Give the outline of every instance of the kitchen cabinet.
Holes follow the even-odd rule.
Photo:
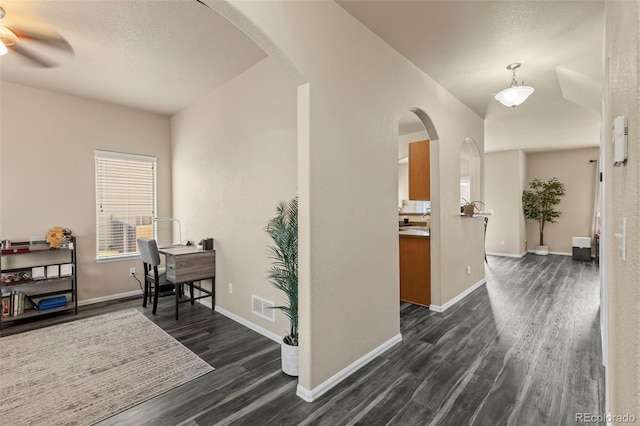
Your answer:
[[[400,300],[424,306],[429,307],[430,301],[430,237],[400,236],[399,241],[400,277]]]
[[[430,140],[415,142],[409,144],[409,200],[430,200]]]

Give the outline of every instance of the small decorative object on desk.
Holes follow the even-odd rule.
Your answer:
[[[201,240],[199,244],[198,242],[198,246],[201,246],[203,250],[213,250],[214,248],[214,239],[209,237]]]

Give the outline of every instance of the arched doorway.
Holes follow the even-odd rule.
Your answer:
[[[433,220],[437,215],[439,210],[437,204],[438,195],[437,174],[432,170],[437,161],[432,161],[438,155],[437,146],[438,136],[434,126],[428,115],[418,108],[411,108],[399,118],[398,133],[398,161],[399,257],[399,271],[400,301],[428,308],[431,304],[432,282],[433,273],[439,271],[432,260],[432,248],[438,232],[431,232],[437,228],[438,220]]]
[[[465,200],[469,202],[477,200],[482,200],[483,196],[482,191],[483,187],[482,182],[481,157],[477,142],[472,138],[466,137],[463,142],[460,149],[460,197],[461,205]]]

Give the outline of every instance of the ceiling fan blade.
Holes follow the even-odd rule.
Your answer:
[[[53,47],[66,52],[73,53],[73,49],[66,39],[56,32],[52,30],[48,33],[37,32],[22,28],[13,27],[9,28],[18,36],[19,40],[33,41]]]
[[[41,55],[35,53],[18,44],[11,46],[11,50],[21,55],[35,64],[35,65],[46,68],[52,68],[57,66],[58,64],[52,61],[46,59]]]

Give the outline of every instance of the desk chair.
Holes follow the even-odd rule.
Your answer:
[[[484,247],[485,245],[484,253],[484,257],[485,263],[488,263],[487,259],[486,250],[486,234],[488,223],[489,218],[486,216],[484,216]]]
[[[147,306],[147,301],[151,301],[151,295],[153,292],[153,308],[152,313],[156,315],[158,298],[160,292],[171,291],[175,286],[166,280],[166,272],[165,268],[159,268],[160,258],[156,240],[148,238],[138,238],[137,240],[143,265],[145,285],[144,290],[143,308]]]

